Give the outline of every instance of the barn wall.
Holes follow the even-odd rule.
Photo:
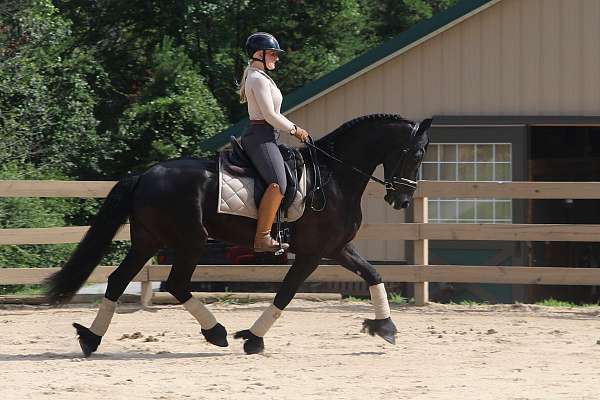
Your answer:
[[[600,0],[503,0],[321,97],[288,114],[289,118],[305,128],[315,137],[321,137],[349,119],[369,113],[397,113],[407,118],[416,120],[437,115],[600,115]],[[366,222],[399,222],[404,220],[404,213],[392,209],[380,199],[367,199],[362,203]],[[364,241],[358,246],[369,259],[396,259],[404,257],[404,247],[402,243],[385,241]]]

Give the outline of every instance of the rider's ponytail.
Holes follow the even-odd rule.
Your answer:
[[[245,85],[250,65],[248,65],[245,69],[243,74],[242,79],[239,85],[239,89],[240,101],[242,104],[247,102],[247,100],[245,92]]]

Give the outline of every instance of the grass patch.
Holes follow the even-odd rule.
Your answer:
[[[474,306],[489,305],[489,303],[485,301],[483,302],[479,302],[472,300],[463,300],[457,303],[452,301],[448,304],[455,305],[470,306]]]
[[[368,297],[364,296],[362,296],[358,297],[354,296],[348,296],[343,299],[347,301],[360,302],[366,302],[371,300]]]
[[[401,293],[390,293],[388,297],[390,303],[395,304],[403,305],[410,304],[414,304],[414,298],[408,298],[401,295]]]
[[[233,305],[249,304],[254,303],[260,302],[266,300],[254,298],[253,299],[252,295],[243,296],[237,296],[236,294],[226,291],[223,295],[217,297],[217,301],[222,304]]]
[[[401,293],[395,293],[391,292],[393,293],[388,294],[388,299],[389,303],[394,304],[404,305],[409,304],[414,304],[414,298],[408,298],[401,295]],[[371,302],[370,297],[366,296],[345,296],[344,300],[356,302]]]
[[[597,304],[578,304],[570,302],[558,300],[551,298],[534,303],[537,305],[547,306],[552,307],[565,307],[569,308],[578,307],[594,307],[599,305]]]
[[[44,294],[44,285],[24,285],[20,284],[18,285],[0,285],[0,295],[33,295]]]

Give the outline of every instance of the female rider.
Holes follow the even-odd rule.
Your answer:
[[[282,94],[271,77],[266,73],[275,69],[276,63],[279,59],[278,54],[284,52],[273,35],[263,32],[257,32],[248,37],[245,48],[250,61],[244,72],[240,87],[240,99],[241,103],[247,102],[250,122],[241,138],[242,146],[264,180],[267,184],[267,188],[261,199],[258,209],[258,216],[256,232],[254,242],[254,250],[260,252],[273,252],[279,249],[280,245],[270,234],[275,216],[286,190],[286,178],[283,159],[277,145],[278,132],[283,132],[291,134],[303,142],[309,137],[307,131],[297,126],[280,113]],[[282,243],[281,248],[286,249],[290,246],[286,243]]]

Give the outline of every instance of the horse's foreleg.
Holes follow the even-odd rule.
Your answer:
[[[234,337],[244,339],[244,349],[247,354],[255,354],[264,351],[264,336],[280,316],[282,312],[292,299],[300,286],[317,267],[321,257],[311,256],[310,257],[297,255],[295,262],[290,268],[283,281],[275,297],[274,301],[261,315],[255,322],[250,329],[237,332]]]
[[[362,277],[368,284],[372,303],[375,309],[375,320],[367,319],[363,322],[363,330],[372,335],[378,335],[391,344],[395,344],[395,337],[397,330],[391,318],[391,314],[386,292],[381,277],[373,266],[359,254],[356,248],[353,244],[349,243],[346,246],[330,256],[336,260],[345,268]]]

